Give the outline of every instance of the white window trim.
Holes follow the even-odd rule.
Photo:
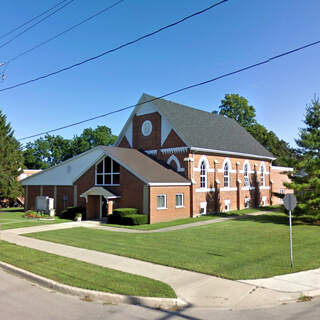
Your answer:
[[[263,207],[267,205],[267,197],[265,196],[263,196],[261,200],[261,203]]]
[[[157,197],[157,210],[166,210],[167,208],[167,195],[165,194],[158,194]],[[163,196],[165,200],[165,207],[158,207],[158,197],[161,197],[159,196]]]
[[[251,169],[250,164],[248,160],[247,159],[244,163],[243,167],[244,183],[244,187],[250,187],[250,175]],[[248,184],[246,184],[245,168],[246,165],[247,167],[247,174]]]
[[[223,168],[223,179],[224,185],[223,183],[223,188],[230,188],[230,170],[232,167],[230,166],[231,164],[229,160],[228,161],[224,161]],[[227,166],[228,175],[226,177],[225,172],[225,168],[226,164]],[[227,177],[228,184],[226,186],[225,183],[225,178]]]
[[[200,214],[205,215],[207,214],[207,202],[200,202]],[[204,209],[204,211],[202,214],[201,209]]]
[[[177,196],[181,195],[182,197],[182,205],[177,206],[177,200],[176,203],[176,208],[184,208],[184,193],[177,193],[176,196]]]
[[[263,182],[262,187],[265,187],[266,183],[266,167],[264,163],[265,162],[262,162],[259,168],[260,181],[261,183],[261,172],[263,175]],[[261,168],[263,168],[263,171],[261,171]]]
[[[168,157],[167,164],[170,165],[170,164],[173,160],[176,164],[177,168],[177,172],[184,172],[185,170],[185,169],[181,167],[179,160],[173,153],[169,158]]]
[[[221,186],[220,191],[237,191],[237,187],[222,187]]]
[[[196,187],[195,192],[201,192],[199,193],[204,192],[215,192],[215,188],[197,188]]]
[[[250,208],[250,198],[249,197],[245,197],[245,206],[246,210],[248,208]]]
[[[270,186],[260,186],[259,189],[262,190],[269,190],[270,188]]]
[[[200,170],[200,189],[207,189],[208,185],[208,163],[206,158],[205,158],[206,160],[202,159],[199,166]],[[202,175],[201,172],[201,167],[202,163],[204,163],[205,169],[205,175]],[[204,179],[205,182],[203,188],[201,185],[201,177],[204,177],[205,181]]]
[[[256,188],[251,186],[249,187],[242,187],[241,190],[253,190]]]
[[[225,200],[224,203],[224,212],[229,212],[230,210],[230,205],[231,201],[229,200]],[[225,207],[227,204],[228,208],[226,211]]]
[[[98,186],[120,186],[120,184],[113,184],[113,176],[116,175],[120,175],[120,171],[118,172],[113,172],[113,162],[116,162],[110,157],[109,157],[111,161],[111,172],[107,173],[105,171],[105,160],[108,156],[100,160],[99,162],[95,164],[95,185]],[[105,184],[105,175],[110,175],[111,177],[111,184]],[[102,163],[103,168],[102,173],[98,173],[97,171],[97,167],[102,161]],[[98,184],[97,181],[97,176],[102,176],[103,178],[103,182],[102,184]],[[119,167],[120,169],[120,165],[118,162]]]

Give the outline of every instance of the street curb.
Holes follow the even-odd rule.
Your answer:
[[[123,295],[85,289],[74,287],[57,282],[16,267],[7,263],[0,261],[0,268],[20,276],[26,279],[36,283],[42,286],[62,293],[80,297],[82,299],[88,301],[97,301],[109,304],[127,304],[140,305],[160,309],[170,310],[184,307],[188,304],[180,298],[168,298],[146,297]]]

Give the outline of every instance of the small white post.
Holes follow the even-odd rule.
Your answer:
[[[293,256],[292,239],[292,223],[291,210],[289,210],[289,230],[290,246],[290,258],[291,268],[293,268]]]

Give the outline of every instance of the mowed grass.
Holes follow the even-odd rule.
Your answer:
[[[44,220],[25,218],[23,217],[25,213],[24,212],[23,208],[6,208],[4,209],[0,209],[0,230],[5,230],[9,229],[36,226],[47,224],[53,224],[66,222],[70,222],[72,220],[63,219],[58,218],[60,217],[55,217],[55,220],[44,221]]]
[[[189,218],[179,219],[167,222],[163,222],[152,224],[146,224],[142,225],[130,226],[114,224],[102,224],[104,225],[112,227],[132,229],[141,230],[155,230],[170,227],[188,224],[220,218],[226,216],[237,216],[245,214],[253,213],[259,211],[261,211],[261,209],[254,209],[250,208],[250,209],[237,210],[228,212],[229,213],[221,214],[211,214],[200,216],[193,218]]]
[[[270,213],[262,216],[255,216],[175,231],[159,233],[135,234],[114,232],[85,228],[77,228],[28,234],[28,236],[49,241],[125,256],[170,266],[209,274],[231,279],[249,279],[262,278],[320,267],[320,227],[311,225],[293,225],[294,268],[290,269],[289,256],[289,232],[287,222],[287,217],[283,214]]]
[[[18,246],[1,240],[0,245],[0,260],[15,266],[29,271],[36,274],[56,281],[65,284],[81,288],[119,294],[137,296],[164,297],[175,298],[176,296],[172,288],[166,284],[156,280],[111,269],[98,266],[72,259],[63,257],[24,247]]]

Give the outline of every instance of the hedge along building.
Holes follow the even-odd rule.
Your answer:
[[[272,191],[274,185],[279,179],[279,169],[272,180],[274,170],[271,164],[275,157],[262,146],[243,128],[235,120],[161,99],[151,101],[154,97],[144,94],[131,114],[113,147],[100,146],[93,149],[22,181],[25,188],[26,209],[34,208],[35,196],[40,195],[54,196],[57,213],[68,206],[87,206],[87,218],[101,218],[103,210],[111,212],[113,207],[134,207],[139,209],[141,213],[148,214],[150,223],[165,221],[211,212],[226,211],[253,206],[268,205],[273,203]]]

